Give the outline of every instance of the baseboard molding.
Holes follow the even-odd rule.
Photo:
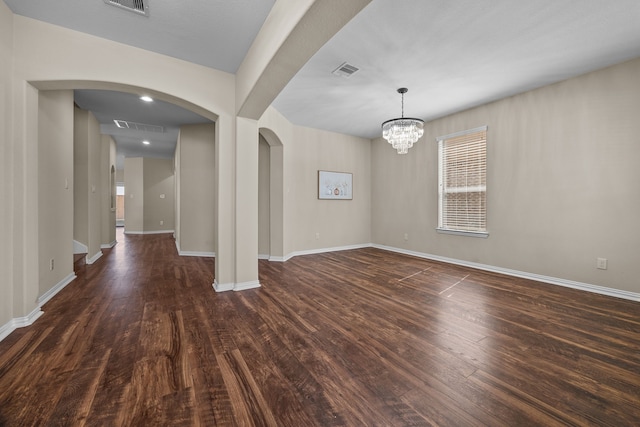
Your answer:
[[[310,255],[330,252],[334,252],[348,250],[367,248],[372,246],[372,244],[368,243],[366,244],[360,244],[344,246],[337,247],[323,248],[314,249],[301,251],[295,251],[288,254],[281,261],[286,261],[294,257],[299,256]],[[273,257],[269,259],[276,262],[278,257]]]
[[[57,284],[38,298],[39,307],[41,307],[57,294],[77,277],[75,273],[71,273]]]
[[[250,289],[253,289],[261,287],[261,285],[258,280],[246,282],[238,283],[232,283],[220,284],[214,279],[213,287],[216,292],[221,293],[219,292],[236,291],[242,291]]]
[[[115,240],[112,242],[107,244],[103,244],[101,245],[101,249],[110,249],[114,247],[117,243],[117,240]]]
[[[217,282],[218,281],[214,279],[213,287],[216,292],[223,292],[230,291],[234,290],[234,283],[229,283],[221,284]]]
[[[261,285],[258,280],[253,281],[245,282],[235,284],[233,290],[236,291],[242,291],[244,290],[253,289],[261,287]]]
[[[286,257],[276,256],[269,256],[268,260],[271,262],[282,262],[286,261],[285,258]]]
[[[187,251],[178,251],[178,254],[181,256],[203,257],[206,257],[215,258],[215,252],[207,252]]]
[[[34,323],[38,318],[44,314],[39,306],[26,316],[22,317],[14,318],[4,325],[0,327],[0,342],[4,339],[14,331],[15,329],[28,326]]]
[[[372,246],[378,249],[409,255],[421,258],[444,262],[496,273],[504,274],[510,276],[528,279],[546,283],[575,289],[624,299],[633,301],[640,302],[640,294],[632,292],[564,279],[536,274],[478,263],[445,257],[376,244],[372,244]]]
[[[166,230],[146,231],[127,231],[125,228],[124,234],[141,235],[163,234],[172,234],[176,231],[172,230]]]
[[[183,256],[202,257],[206,257],[215,258],[215,252],[185,251],[181,250],[180,246],[177,240],[175,242],[178,255]]]
[[[258,254],[258,259],[261,260],[268,260],[270,259],[270,255],[266,254]]]
[[[86,259],[86,264],[89,265],[93,264],[99,259],[103,256],[103,254],[101,250],[97,252],[97,253],[90,257],[87,254]]]
[[[76,254],[83,254],[88,253],[88,246],[85,245],[75,240],[73,240],[73,253]]]

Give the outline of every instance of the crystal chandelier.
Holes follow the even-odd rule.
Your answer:
[[[404,118],[404,94],[409,90],[406,88],[400,88],[396,91],[402,95],[402,117],[386,121],[382,124],[383,138],[387,140],[397,152],[399,154],[406,154],[413,145],[423,134],[424,130],[423,128],[424,124],[423,120],[412,118]]]

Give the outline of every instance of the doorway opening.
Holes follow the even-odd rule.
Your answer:
[[[124,215],[125,191],[124,183],[117,183],[116,186],[116,227],[124,227],[125,219]]]

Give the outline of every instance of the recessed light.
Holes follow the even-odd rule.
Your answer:
[[[150,97],[145,95],[146,96],[141,96],[140,99],[145,102],[153,102],[153,98]]]
[[[151,143],[147,140],[143,140],[142,142],[144,145],[148,145]]]

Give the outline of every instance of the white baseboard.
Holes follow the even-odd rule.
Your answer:
[[[546,283],[614,297],[640,302],[640,294],[627,291],[563,279],[499,267],[445,257],[376,244],[371,245],[379,249],[390,251],[432,260],[444,262],[507,275],[510,276],[523,278]]]
[[[223,292],[230,291],[234,290],[234,283],[229,283],[221,284],[217,282],[218,281],[214,279],[213,287],[216,292]]]
[[[183,256],[204,257],[208,257],[215,258],[215,252],[193,251],[185,251],[181,250],[180,246],[177,240],[175,242],[178,255]]]
[[[124,234],[141,235],[163,234],[172,234],[176,231],[172,230],[165,230],[145,231],[130,231],[125,229]]]
[[[258,254],[258,259],[261,260],[268,260],[270,259],[270,255],[266,254]]]
[[[101,249],[110,249],[114,247],[117,243],[117,240],[115,240],[112,242],[107,244],[103,244],[101,245]]]
[[[52,298],[77,277],[74,272],[70,274],[49,290],[39,297],[37,301],[38,301],[39,307],[41,307]]]
[[[215,258],[215,252],[207,252],[187,251],[178,251],[178,254],[181,256],[203,257],[206,257]]]
[[[570,280],[531,273],[467,261],[392,247],[378,244],[361,244],[356,245],[328,248],[324,248],[300,251],[295,251],[283,257],[270,257],[268,261],[281,262],[285,262],[290,259],[297,256],[307,255],[346,250],[374,247],[383,250],[400,253],[426,259],[444,262],[478,269],[537,281],[580,290],[640,302],[640,293],[637,293]]]
[[[27,316],[23,317],[14,318],[4,325],[0,327],[0,342],[15,330],[15,329],[28,326],[34,323],[43,313],[40,307],[37,307],[30,313]]]
[[[288,254],[281,260],[286,261],[294,257],[299,256],[317,254],[330,252],[334,252],[347,250],[360,249],[370,247],[373,245],[368,243],[366,244],[360,244],[344,246],[337,247],[323,248],[314,249],[301,251],[295,251]],[[277,257],[271,257],[270,260],[275,261],[281,261]]]
[[[214,279],[213,287],[216,292],[238,291],[242,291],[250,289],[260,288],[261,286],[258,280],[240,283],[232,283],[220,284]]]
[[[76,254],[81,254],[88,253],[88,247],[85,245],[75,240],[73,240],[73,253]]]
[[[261,286],[258,280],[254,280],[256,281],[252,281],[240,283],[236,283],[234,286],[233,290],[236,291],[241,291],[245,290],[258,288],[261,287]]]
[[[93,264],[94,263],[99,259],[101,258],[103,254],[101,250],[97,252],[97,253],[90,257],[87,254],[86,259],[86,264],[89,265]]]

